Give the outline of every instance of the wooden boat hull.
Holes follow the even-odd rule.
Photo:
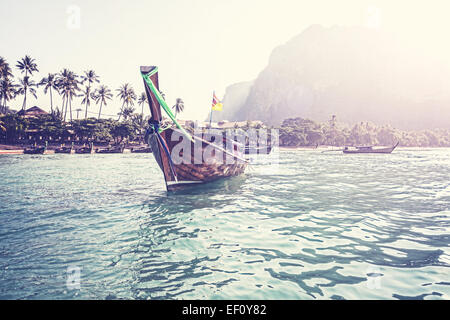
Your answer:
[[[234,154],[235,157],[228,153],[229,158],[227,162],[227,154],[222,145],[216,147],[222,151],[223,159],[216,158],[211,155],[205,155],[204,151],[207,146],[213,145],[202,138],[194,136],[198,143],[201,143],[201,153],[204,155],[200,164],[195,164],[195,148],[199,146],[192,142],[190,147],[191,153],[189,161],[180,163],[173,163],[173,173],[170,167],[169,160],[165,160],[160,153],[165,151],[161,147],[156,135],[149,136],[149,144],[154,151],[153,154],[165,177],[167,190],[172,191],[194,186],[198,184],[210,182],[220,179],[239,175],[244,173],[248,163],[242,157],[242,152],[237,150]],[[170,155],[179,141],[172,141],[171,137],[174,132],[178,132],[178,136],[181,134],[175,129],[167,129],[163,133]]]
[[[131,149],[131,153],[152,153],[152,149],[149,147],[145,148]]]
[[[242,156],[244,150],[237,150],[229,151],[204,139],[196,136],[188,137],[190,135],[183,129],[176,129],[170,128],[163,131],[159,130],[162,120],[161,105],[172,121],[178,125],[174,116],[165,102],[159,90],[159,84],[157,67],[153,66],[141,66],[140,70],[144,81],[145,90],[150,109],[151,115],[149,122],[150,127],[146,134],[146,139],[152,150],[156,161],[163,173],[168,191],[176,190],[190,186],[212,181],[223,178],[239,175],[243,173],[248,163]],[[180,141],[177,139],[172,140],[172,134],[177,131],[178,137],[183,137],[187,139],[187,145],[191,145],[190,154],[185,156],[183,161],[173,161],[172,155],[178,153],[174,150]],[[204,155],[203,151],[209,151],[212,150],[217,151],[219,155],[223,150],[228,156],[225,161],[218,161],[216,156],[212,152],[210,157]],[[196,152],[200,150],[202,154],[200,161],[198,161]],[[228,140],[224,139],[222,142],[226,145]],[[181,151],[178,151],[179,156]]]
[[[389,154],[398,146],[398,142],[397,144],[391,147],[383,148],[371,149],[373,148],[365,148],[349,149],[345,149],[344,148],[343,153],[348,154],[366,154],[370,153],[383,154]]]
[[[44,154],[47,148],[45,147],[35,147],[37,148],[25,149],[24,149],[23,153],[26,154]]]
[[[74,148],[72,147],[61,147],[63,148],[58,148],[54,150],[55,153],[60,154],[74,154],[75,152]]]
[[[80,148],[75,150],[75,153],[78,154],[93,154],[94,152],[95,151],[91,148],[87,147],[83,148]]]
[[[108,154],[119,153],[123,153],[124,151],[124,147],[112,147],[114,148],[98,149],[94,152],[101,154]]]

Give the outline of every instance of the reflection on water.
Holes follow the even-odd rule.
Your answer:
[[[442,149],[419,151],[400,149],[391,155],[367,155],[347,156],[295,151],[281,152],[278,172],[268,171],[264,159],[254,160],[246,175],[217,181],[186,190],[168,193],[164,189],[163,177],[153,159],[147,155],[113,155],[82,157],[66,155],[23,157],[8,155],[0,160],[0,228],[0,298],[170,299],[449,299],[450,233],[450,150]],[[80,290],[69,290],[67,284],[67,266],[81,266]]]

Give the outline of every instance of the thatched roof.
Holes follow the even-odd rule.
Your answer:
[[[48,113],[40,108],[36,106],[34,106],[24,111],[22,110],[17,113],[17,114],[26,117],[24,118],[33,117],[38,117],[42,115],[47,115]]]

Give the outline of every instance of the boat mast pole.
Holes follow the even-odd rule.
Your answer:
[[[211,108],[210,117],[209,129],[211,129],[212,118],[213,108]],[[214,104],[215,90],[214,92],[213,90],[213,106]]]
[[[211,108],[210,117],[209,129],[211,129],[212,115],[213,111]]]

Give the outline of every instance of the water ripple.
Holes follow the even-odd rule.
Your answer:
[[[81,156],[53,155],[27,157],[10,155],[0,157],[0,241],[0,298],[7,299],[449,299],[450,233],[450,149],[413,150],[400,149],[391,155],[362,155],[354,156],[323,154],[312,151],[288,151],[279,153],[279,166],[273,170],[266,159],[255,159],[246,175],[205,185],[196,189],[166,194],[163,185],[163,177],[151,156],[134,154]],[[80,290],[67,287],[67,267],[81,267]]]

